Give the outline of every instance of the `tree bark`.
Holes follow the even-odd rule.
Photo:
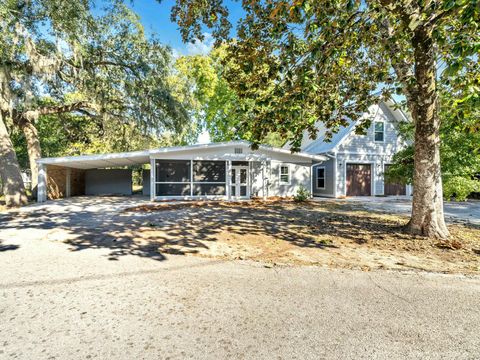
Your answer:
[[[420,26],[415,32],[412,42],[414,49],[416,86],[413,117],[415,125],[414,162],[414,176],[413,180],[414,190],[411,219],[407,227],[411,233],[434,238],[447,238],[449,233],[445,223],[443,209],[443,195],[440,160],[440,138],[439,134],[440,122],[437,111],[438,103],[436,87],[436,70],[434,46],[430,30]]]
[[[3,193],[4,191],[6,205],[9,207],[26,205],[28,202],[24,185],[15,151],[6,127],[3,114],[0,111],[0,175],[3,185]]]
[[[26,138],[27,148],[31,173],[31,190],[33,198],[37,198],[38,176],[38,166],[36,160],[41,159],[41,148],[37,130],[33,122],[25,118],[18,119],[18,125],[22,130]]]

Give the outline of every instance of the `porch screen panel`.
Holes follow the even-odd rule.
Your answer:
[[[221,161],[200,160],[193,162],[193,194],[197,196],[213,195],[222,196],[226,194],[226,161]]]
[[[190,191],[191,187],[190,183],[181,184],[163,183],[157,183],[156,186],[156,195],[159,196],[190,196]]]
[[[194,186],[194,191],[193,195],[199,196],[206,195],[216,195],[221,196],[226,194],[226,185],[224,184],[211,184],[199,183],[195,183]]]
[[[156,160],[156,169],[155,174],[156,178],[156,182],[190,182],[190,160]]]
[[[194,161],[193,164],[194,173],[193,182],[206,182],[221,183],[225,183],[226,175],[226,165],[225,161]]]
[[[155,192],[156,196],[190,196],[191,191],[190,174],[191,163],[190,160],[155,160]]]

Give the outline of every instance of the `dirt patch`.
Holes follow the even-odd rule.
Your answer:
[[[343,202],[317,202],[297,203],[293,201],[274,200],[270,201],[231,202],[174,202],[141,206],[124,210],[128,213],[135,212],[145,213],[146,221],[143,225],[129,230],[128,236],[145,246],[149,244],[164,253],[189,254],[227,259],[241,259],[259,261],[267,264],[290,265],[300,264],[347,268],[359,268],[365,270],[380,268],[393,269],[409,269],[453,273],[480,273],[480,227],[466,224],[456,224],[449,227],[452,237],[447,241],[430,240],[408,234],[402,230],[408,219],[402,216],[373,213],[365,210],[361,205]]]

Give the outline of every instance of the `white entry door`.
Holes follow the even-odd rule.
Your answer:
[[[232,166],[231,171],[231,194],[232,198],[241,199],[245,199],[250,197],[248,183],[248,166]]]

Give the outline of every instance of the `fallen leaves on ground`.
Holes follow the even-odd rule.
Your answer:
[[[310,265],[364,269],[411,269],[442,272],[475,273],[480,271],[480,227],[468,224],[450,225],[451,238],[447,241],[428,239],[406,233],[403,228],[409,218],[364,210],[361,205],[338,201],[313,202],[297,203],[291,200],[274,199],[269,201],[230,202],[212,201],[169,202],[130,208],[125,212],[141,212],[147,214],[146,226],[139,230],[137,236],[144,241],[155,241],[160,245],[158,251],[168,253],[170,247],[174,246],[177,253],[182,253],[182,245],[186,253],[210,257],[259,261],[267,264],[290,265]]]

